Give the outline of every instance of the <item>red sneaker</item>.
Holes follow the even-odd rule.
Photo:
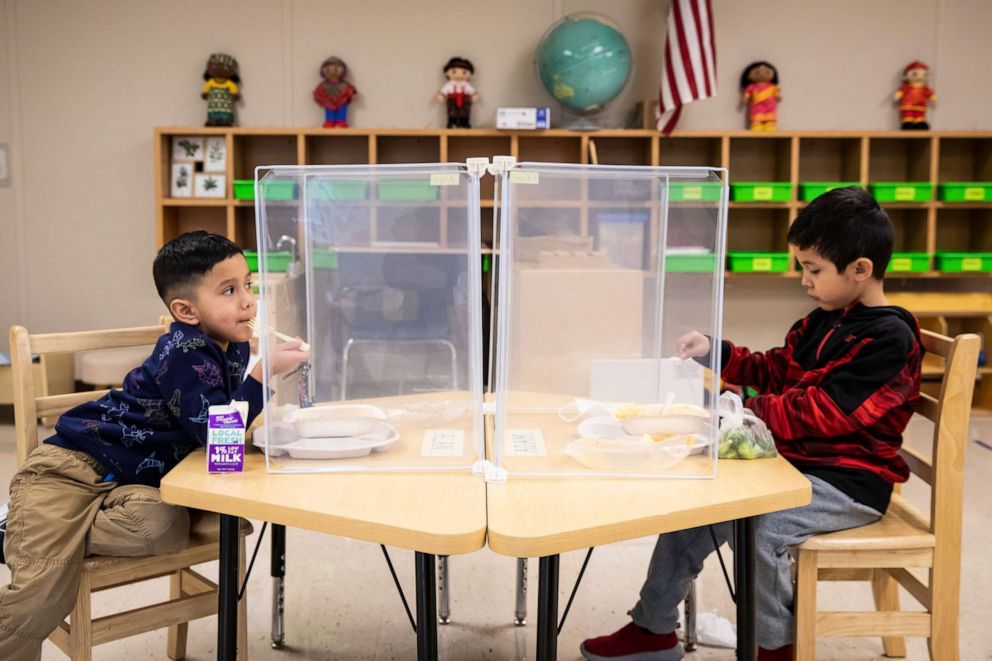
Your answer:
[[[759,647],[757,654],[757,661],[794,661],[794,645],[790,644],[782,647],[771,650]]]
[[[631,621],[624,627],[610,635],[585,640],[580,647],[580,651],[584,657],[590,661],[679,661],[684,657],[684,651],[674,632],[665,634],[650,634]]]

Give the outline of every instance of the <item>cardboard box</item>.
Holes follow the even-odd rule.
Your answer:
[[[518,108],[498,108],[497,115],[497,129],[550,129],[550,109],[546,107],[542,108],[530,107],[522,107]]]

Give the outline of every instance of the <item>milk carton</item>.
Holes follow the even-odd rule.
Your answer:
[[[208,473],[242,472],[244,467],[245,435],[248,403],[232,401],[229,405],[214,405],[209,407],[207,454]]]

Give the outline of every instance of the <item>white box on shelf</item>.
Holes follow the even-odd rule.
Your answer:
[[[550,109],[546,107],[541,108],[535,107],[522,107],[504,108],[497,109],[497,129],[550,129]]]
[[[226,198],[226,176],[217,174],[207,173],[197,173],[194,178],[194,197],[205,198]]]
[[[192,195],[194,172],[195,174],[195,166],[193,162],[176,162],[172,164],[170,193],[173,198],[191,197]]]
[[[175,161],[187,160],[194,161],[202,161],[204,158],[204,137],[200,136],[174,136],[172,139],[172,159]]]
[[[224,173],[226,169],[227,159],[227,150],[226,137],[222,136],[208,137],[205,142],[204,163],[204,172]]]

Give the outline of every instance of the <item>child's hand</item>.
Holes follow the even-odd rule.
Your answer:
[[[710,341],[706,336],[696,331],[691,331],[678,340],[677,352],[680,358],[686,359],[706,356],[710,351]]]
[[[300,348],[303,343],[303,339],[297,338],[289,342],[277,343],[269,343],[269,356],[270,372],[272,376],[291,372],[310,359],[310,353]],[[251,376],[261,383],[262,377],[262,365],[261,360],[253,370]]]

